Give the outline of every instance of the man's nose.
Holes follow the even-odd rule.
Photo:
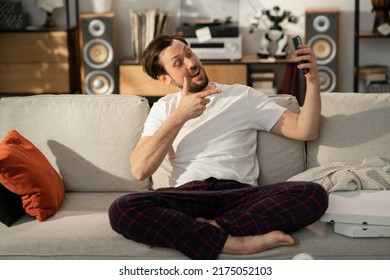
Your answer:
[[[190,58],[185,58],[185,59],[184,61],[187,68],[190,69],[197,64],[195,63],[194,59]]]

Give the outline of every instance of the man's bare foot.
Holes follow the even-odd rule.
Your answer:
[[[276,230],[265,234],[260,235],[248,236],[231,236],[229,235],[222,250],[222,253],[231,254],[241,255],[250,254],[261,252],[274,248],[282,246],[290,246],[295,245],[298,243],[296,239],[289,235],[281,231]]]
[[[281,231],[276,230],[265,234],[260,235],[246,236],[233,236],[229,235],[222,250],[222,253],[231,254],[241,255],[250,254],[261,252],[274,248],[282,246],[290,246],[295,245],[299,242],[295,238]],[[208,223],[219,228],[221,227],[213,220],[208,220],[204,218],[199,217],[195,220],[202,222]]]

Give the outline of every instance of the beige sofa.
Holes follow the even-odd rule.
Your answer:
[[[128,158],[141,133],[149,108],[147,100],[141,97],[116,95],[102,96],[67,95],[43,95],[24,97],[5,97],[0,99],[0,140],[13,128],[32,142],[44,155],[62,178],[65,186],[65,196],[56,214],[41,222],[26,214],[9,227],[0,223],[0,259],[181,259],[186,257],[173,250],[162,248],[153,248],[128,240],[114,232],[109,225],[107,210],[114,199],[128,192],[150,189],[152,182],[156,185],[165,185],[169,168],[166,162],[152,178],[138,183],[131,175]],[[390,94],[324,93],[322,97],[322,107],[321,131],[317,140],[308,143],[284,139],[265,132],[259,132],[258,153],[261,170],[260,185],[285,180],[310,168],[338,162],[358,164],[365,158],[378,156],[390,159]],[[300,253],[307,253],[318,259],[390,259],[390,238],[352,238],[334,233],[331,223],[317,222],[292,234],[299,240],[298,246],[277,248],[262,253],[245,256],[220,255],[220,259],[290,259]],[[288,96],[273,97],[281,104],[297,111],[299,107],[294,97]]]

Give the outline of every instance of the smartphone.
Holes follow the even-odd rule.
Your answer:
[[[298,45],[302,44],[302,40],[300,36],[298,35],[294,37],[293,36],[292,40],[295,50],[297,50],[298,49]],[[310,71],[306,68],[302,68],[304,69],[301,69],[302,73],[305,75]],[[300,61],[299,64],[305,63],[309,62],[305,60],[302,61]]]

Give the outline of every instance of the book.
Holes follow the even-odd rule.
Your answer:
[[[262,70],[264,71],[259,71],[251,73],[250,78],[251,76],[252,87],[257,90],[269,96],[271,96],[276,95],[275,80],[275,72],[272,70]]]
[[[370,64],[368,65],[363,65],[359,67],[359,75],[362,75],[376,73],[388,73],[389,71],[389,66],[385,65],[374,64]]]
[[[255,72],[251,73],[251,79],[254,80],[274,80],[275,78],[275,73],[272,71],[266,72]]]
[[[360,74],[359,77],[359,78],[363,80],[367,83],[374,82],[380,82],[387,81],[387,74],[388,73],[384,72],[376,73]]]
[[[262,81],[253,81],[252,83],[252,87],[256,89],[269,88],[273,88],[274,86],[274,82],[271,80],[266,80]]]

